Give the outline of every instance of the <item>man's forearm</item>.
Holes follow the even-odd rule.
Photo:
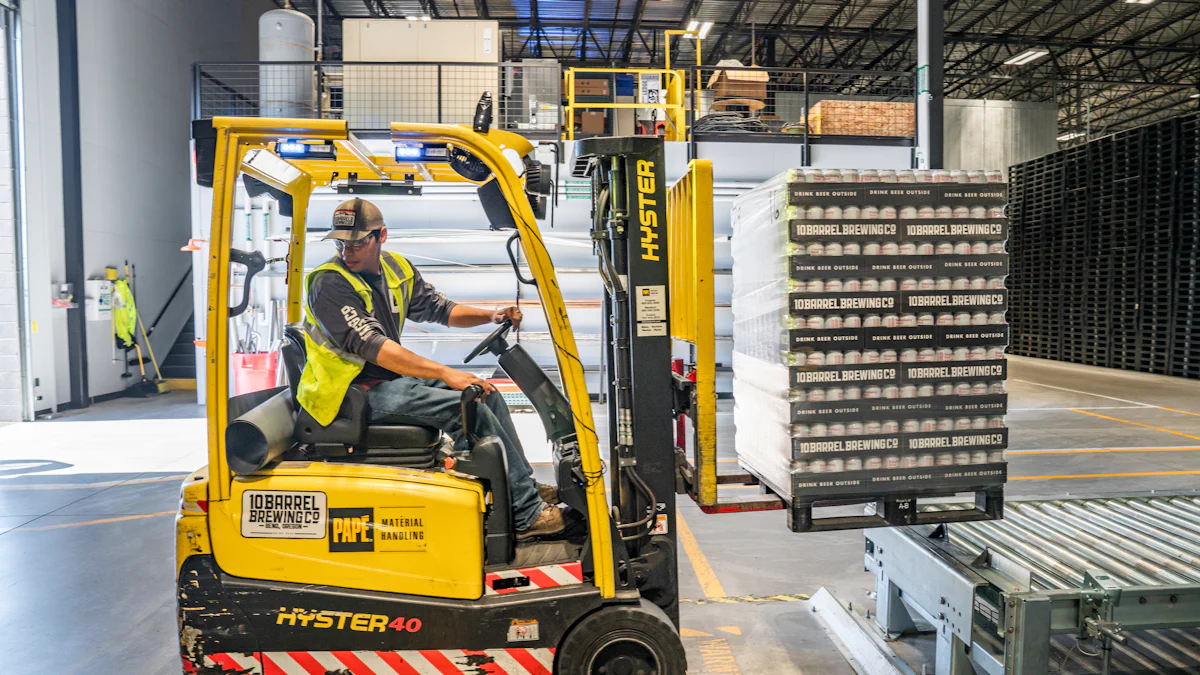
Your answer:
[[[469,306],[461,304],[457,304],[451,310],[448,323],[449,327],[462,328],[469,328],[491,323],[495,314],[495,310],[488,310]]]
[[[376,364],[397,374],[420,378],[437,379],[444,379],[448,367],[420,356],[391,340],[386,340],[380,350],[376,359]]]

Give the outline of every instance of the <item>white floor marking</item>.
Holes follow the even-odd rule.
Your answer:
[[[1117,406],[1095,407],[1041,407],[1019,408],[1009,408],[1008,412],[1027,411],[1058,411],[1081,410],[1107,410],[1155,408],[1157,406],[1137,405],[1135,406]]]
[[[1009,378],[1008,382],[1020,382],[1026,384],[1075,393],[1133,404],[1137,407],[1156,408],[1160,407],[1151,404],[1115,397],[1074,389],[1013,378]]]

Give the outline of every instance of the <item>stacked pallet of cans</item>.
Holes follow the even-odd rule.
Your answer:
[[[962,519],[998,516],[1005,475],[1006,350],[1006,187],[999,171],[790,170],[734,201],[733,272],[735,441],[740,463],[792,504],[790,521],[794,530],[834,529],[813,519],[812,507],[825,501],[877,501],[879,515],[865,520],[835,519],[847,527],[904,523],[916,497],[977,491],[988,508],[960,513]],[[896,504],[902,506],[899,522],[883,513]]]

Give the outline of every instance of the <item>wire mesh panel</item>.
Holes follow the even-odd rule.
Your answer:
[[[774,68],[733,68],[706,66],[692,69],[694,133],[789,134],[799,137],[806,135],[885,137],[912,139],[915,135],[914,79],[911,73],[847,71],[822,71]]]
[[[470,124],[479,100],[486,91],[492,94],[495,127],[535,135],[557,136],[560,122],[561,75],[557,64],[467,64],[306,62],[302,63],[200,63],[194,67],[194,114],[197,119],[223,115],[345,119],[353,131],[387,130],[392,122]]]

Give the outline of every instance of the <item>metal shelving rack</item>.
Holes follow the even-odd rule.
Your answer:
[[[1200,320],[1197,311],[1200,294],[1200,114],[1192,114],[1105,137],[1010,167],[1010,206],[1012,270],[1009,319],[1012,327],[1011,354],[1200,379]]]

